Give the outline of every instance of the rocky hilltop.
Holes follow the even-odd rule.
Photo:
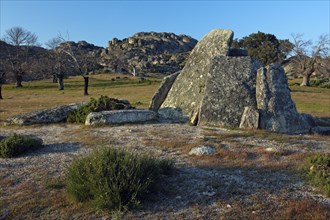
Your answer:
[[[162,73],[173,73],[183,68],[186,60],[190,52],[197,43],[197,40],[189,36],[181,34],[180,36],[173,33],[158,32],[139,32],[130,37],[121,40],[114,38],[108,43],[108,47],[102,51],[101,56],[104,66],[106,66],[114,71],[118,68],[122,71],[133,72],[134,68],[137,73],[145,73],[149,72]]]
[[[130,37],[120,40],[116,38],[109,41],[107,48],[100,47],[82,40],[77,42],[69,41],[72,50],[80,56],[83,56],[92,53],[100,65],[111,72],[134,73],[138,74],[149,73],[160,73],[164,74],[177,72],[183,68],[188,57],[191,51],[197,43],[197,40],[187,35],[177,35],[173,33],[139,32]],[[54,60],[51,55],[52,51],[41,47],[30,47],[28,60],[30,69],[23,76],[23,81],[40,79],[52,77],[52,70],[50,67],[54,66]],[[9,65],[8,61],[15,53],[15,47],[0,40],[0,61]],[[15,80],[8,72],[6,79],[9,81]],[[70,69],[66,75],[76,75],[77,73]],[[63,44],[57,48],[63,47]]]
[[[99,55],[104,48],[102,47],[96,46],[93,44],[89,43],[85,41],[80,41],[76,42],[72,41],[68,41],[70,42],[66,42],[69,44],[73,51],[78,51],[82,53],[82,54],[90,52],[93,52],[95,55]],[[62,43],[59,47],[59,48],[63,47],[63,45]]]

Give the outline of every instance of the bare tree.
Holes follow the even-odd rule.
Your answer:
[[[324,66],[322,61],[328,56],[329,50],[329,35],[321,35],[318,40],[318,41],[314,43],[310,40],[302,40],[303,34],[292,34],[293,40],[293,51],[292,49],[293,55],[293,71],[302,75],[303,77],[303,81],[300,86],[310,86],[310,78],[314,72],[318,71],[319,72],[329,71],[328,70],[324,70]]]
[[[1,62],[0,67],[0,99],[3,99],[2,94],[2,86],[5,82],[5,71],[4,64],[5,63]]]
[[[84,95],[88,95],[89,77],[89,73],[97,68],[98,65],[95,56],[93,52],[83,53],[77,50],[73,50],[72,46],[72,42],[68,41],[65,41],[63,37],[62,40],[63,41],[60,46],[60,52],[61,52],[67,55],[71,60],[74,66],[78,71],[81,76],[83,77],[84,81]]]
[[[10,66],[10,72],[13,74],[16,81],[16,87],[22,87],[22,83],[23,75],[29,71],[29,63],[28,65],[29,57],[29,52],[31,47],[39,45],[37,44],[38,37],[33,33],[24,29],[21,27],[14,27],[8,30],[7,30],[3,38],[5,42],[14,46],[16,48],[12,51],[8,51],[9,55],[8,62],[10,63],[9,68]]]
[[[59,90],[64,90],[64,78],[65,74],[64,61],[64,56],[63,51],[58,47],[64,42],[61,36],[59,36],[51,39],[45,43],[46,45],[50,50],[49,56],[52,61],[51,70],[53,77],[53,83],[58,83],[58,86]]]

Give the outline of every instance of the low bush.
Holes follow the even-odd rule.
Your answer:
[[[313,87],[329,88],[330,88],[330,83],[329,79],[323,78],[319,79],[316,79],[310,80],[310,86]]]
[[[107,96],[102,96],[97,99],[91,98],[91,100],[86,104],[75,110],[69,114],[67,118],[67,122],[72,123],[84,123],[88,114],[92,112],[96,112],[108,110],[117,110],[134,108],[128,103],[126,103],[120,100],[112,98],[110,98]]]
[[[9,158],[17,156],[29,151],[32,151],[38,149],[42,147],[42,141],[41,139],[28,136],[25,136],[14,134],[13,135],[6,138],[0,141],[0,156],[5,158]]]
[[[310,184],[316,187],[323,193],[327,196],[330,196],[330,154],[316,154],[318,155],[311,156],[307,158],[306,159],[303,170],[304,170],[304,177],[308,180]]]
[[[125,151],[112,148],[103,148],[98,150],[94,150],[90,155],[80,159],[76,159],[69,168],[66,183],[66,190],[70,198],[78,202],[86,202],[96,208],[118,211],[125,210],[132,206],[138,205],[143,198],[154,190],[157,182],[161,176],[169,174],[173,167],[173,162],[169,160],[161,160],[145,156],[139,156]]]

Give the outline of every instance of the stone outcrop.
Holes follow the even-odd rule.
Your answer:
[[[66,44],[68,43],[73,51],[79,51],[83,53],[91,52],[100,53],[102,49],[105,49],[102,47],[100,47],[82,40],[82,41],[75,42],[73,41],[66,42]],[[61,44],[59,47],[60,48],[64,46],[64,45]]]
[[[150,106],[149,108],[152,110],[157,111],[160,107],[166,98],[168,93],[177,77],[179,75],[180,71],[165,77],[164,78],[159,88],[154,95],[151,101]]]
[[[122,40],[115,38],[110,41],[107,48],[102,51],[101,57],[104,61],[104,65],[112,71],[116,71],[114,67],[117,64],[119,68],[117,71],[126,72],[132,72],[133,66],[138,74],[145,73],[173,73],[182,69],[189,54],[198,41],[186,35],[177,35],[173,33],[158,32],[140,32],[135,34],[131,37],[125,38]]]
[[[236,57],[221,56],[213,58],[207,77],[206,86],[202,101],[200,105],[200,111],[198,121],[198,125],[225,126],[238,127],[240,123],[242,115],[246,106],[256,107],[255,90],[256,79],[255,76],[257,71],[261,66],[258,61],[255,60],[250,57]]]
[[[207,77],[209,72],[211,63],[216,56],[227,56],[233,37],[233,32],[230,30],[222,30],[216,29],[207,34],[195,47],[191,53],[187,61],[185,66],[177,78],[168,94],[168,95],[161,107],[162,108],[168,107],[181,109],[184,114],[189,117],[192,123],[196,123],[199,114],[200,108],[204,95]]]
[[[71,104],[55,107],[48,109],[43,110],[39,110],[29,113],[22,114],[17,116],[15,116],[6,120],[5,124],[8,125],[28,125],[37,124],[52,123],[56,123],[65,121],[68,115],[73,111],[77,109],[85,103],[74,103],[72,104]]]
[[[157,113],[151,110],[143,110],[133,109],[131,110],[116,110],[110,111],[92,112],[87,116],[86,120],[85,125],[109,124],[116,124],[135,123],[140,123],[149,121],[156,120],[157,114]]]
[[[309,116],[298,114],[295,105],[291,98],[290,91],[288,85],[288,81],[283,68],[278,64],[273,64],[258,70],[257,77],[256,95],[257,107],[260,113],[260,117],[259,128],[282,133],[306,133],[310,132],[312,127],[316,125]]]

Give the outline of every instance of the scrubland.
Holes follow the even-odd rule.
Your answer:
[[[44,147],[33,152],[14,158],[0,158],[0,217],[6,215],[5,219],[108,219],[114,218],[131,219],[285,219],[330,219],[330,199],[325,191],[308,181],[305,174],[319,167],[310,164],[308,158],[330,154],[330,137],[315,135],[285,135],[265,131],[241,130],[229,128],[197,127],[184,124],[160,124],[154,123],[130,125],[87,127],[83,125],[59,123],[61,124],[25,126],[0,126],[0,139],[13,133],[37,136],[43,140]],[[155,193],[147,195],[138,206],[128,210],[114,212],[92,208],[87,203],[75,203],[66,194],[66,179],[68,167],[74,159],[88,155],[94,148],[109,147],[124,149],[137,154],[150,155],[155,158],[169,159],[174,161],[174,170],[171,174],[162,176]],[[10,116],[38,109],[75,102],[86,101],[91,97],[106,95],[110,97],[129,100],[134,106],[146,108],[152,96],[162,80],[155,78],[146,78],[142,80],[134,76],[112,75],[92,75],[90,81],[89,96],[83,96],[83,79],[79,77],[71,77],[65,80],[65,91],[58,91],[56,85],[49,80],[25,83],[23,88],[15,89],[12,84],[2,86],[4,100],[0,100],[0,123]],[[308,113],[318,117],[330,118],[330,89],[291,86],[291,94],[299,112]],[[188,155],[191,148],[200,145],[212,146],[216,148],[215,155],[193,156]],[[312,179],[320,181],[319,177]]]

